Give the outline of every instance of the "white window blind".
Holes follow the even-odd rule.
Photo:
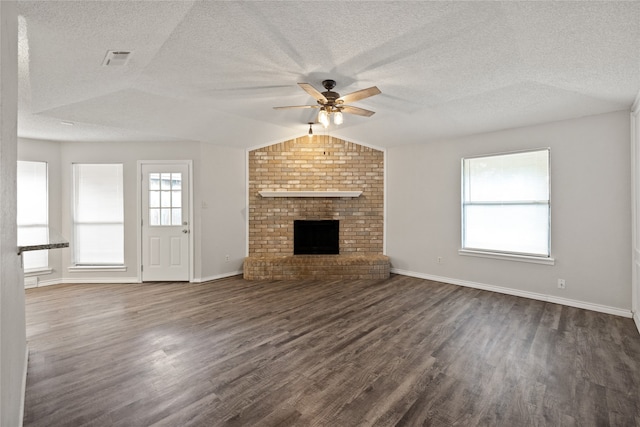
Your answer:
[[[17,215],[18,239],[21,244],[38,244],[47,242],[48,224],[48,196],[47,163],[35,161],[17,161]],[[43,269],[48,268],[48,250],[23,252],[23,266],[26,271]]]
[[[76,265],[124,265],[124,221],[123,198],[123,164],[73,164],[74,190],[74,260]]]
[[[464,249],[550,257],[550,212],[549,149],[539,150],[496,155],[463,159],[462,236]]]

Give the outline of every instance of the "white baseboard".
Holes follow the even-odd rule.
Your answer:
[[[498,286],[445,277],[415,272],[392,268],[390,272],[402,275],[456,285],[495,292],[537,300],[599,312],[623,317],[632,318],[632,311],[624,309],[581,301],[553,296],[551,295],[531,292]],[[636,324],[640,324],[637,319]]]
[[[63,284],[128,284],[139,283],[138,278],[136,277],[115,278],[113,277],[103,277],[101,278],[62,278],[47,280],[40,280],[38,283],[38,287],[50,286],[54,285]]]
[[[33,288],[38,287],[39,279],[36,275],[32,277],[24,277],[24,285],[25,289]]]
[[[28,343],[25,347],[25,355],[23,372],[21,390],[21,394],[19,420],[18,426],[22,427],[23,423],[26,397],[26,385],[28,365],[29,352]]]
[[[62,278],[46,280],[39,280],[36,287],[41,287],[62,284],[127,284],[140,283],[137,277],[121,278],[106,277],[98,278],[77,278]],[[242,270],[229,272],[207,277],[193,279],[192,283],[201,283],[244,274]]]
[[[194,278],[193,283],[201,283],[216,280],[234,276],[240,275],[244,274],[243,273],[242,269],[238,271],[231,272],[200,278]]]
[[[634,321],[639,333],[640,333],[640,314],[639,312],[635,312],[633,317]]]

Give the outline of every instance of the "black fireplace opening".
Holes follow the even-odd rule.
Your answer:
[[[294,255],[311,254],[339,254],[339,220],[294,220]]]

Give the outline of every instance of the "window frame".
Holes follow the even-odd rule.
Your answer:
[[[46,219],[46,223],[34,223],[26,225],[21,225],[19,216],[16,219],[17,230],[29,228],[44,228],[48,233],[49,223],[49,166],[48,162],[39,160],[18,160],[18,165],[21,163],[36,163],[44,165],[44,185],[45,193],[44,210]],[[42,258],[46,258],[46,265],[41,265],[33,267],[24,266],[24,271],[25,275],[43,274],[50,273],[52,270],[49,264],[49,250],[43,248],[43,250],[23,253],[23,264],[25,263],[26,259],[36,252],[44,253]],[[18,184],[20,173],[16,173],[16,186],[20,185]],[[17,197],[20,197],[19,193],[17,191]]]
[[[124,215],[125,211],[124,200],[125,195],[124,168],[124,163],[97,163],[73,162],[72,167],[72,219],[73,249],[72,254],[73,258],[71,267],[69,267],[69,271],[126,271],[125,262],[125,235],[124,231],[125,225],[125,219]],[[122,222],[99,222],[101,223],[80,222],[77,220],[78,198],[77,166],[105,166],[107,165],[120,166],[120,183],[122,199]],[[102,263],[92,262],[78,262],[78,237],[76,228],[78,224],[121,224],[123,232],[122,239],[122,261],[118,263],[106,262]]]
[[[458,252],[460,255],[527,262],[551,265],[555,265],[555,260],[552,256],[551,251],[551,213],[552,209],[551,202],[551,150],[549,147],[486,154],[462,157],[461,160],[461,206],[460,210],[461,216],[461,247]],[[465,163],[469,160],[514,155],[535,152],[546,152],[547,164],[547,190],[548,200],[495,201],[479,202],[467,202],[465,193],[467,181],[465,174]],[[465,207],[472,205],[482,205],[486,206],[493,205],[520,205],[524,206],[545,205],[548,207],[547,218],[547,254],[529,253],[516,251],[500,250],[465,246],[467,230],[465,226],[467,217]]]

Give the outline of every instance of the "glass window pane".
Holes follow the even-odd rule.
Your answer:
[[[160,225],[171,225],[171,209],[161,209],[161,220]]]
[[[149,176],[149,186],[150,190],[159,190],[160,188],[160,174],[158,173],[150,173]]]
[[[171,188],[171,174],[169,173],[162,173],[161,176],[161,189],[164,190],[170,190]]]
[[[41,244],[47,242],[48,226],[48,175],[46,162],[17,161],[17,209],[18,241],[20,245],[31,244]],[[30,251],[23,253],[23,266],[25,270],[48,268],[48,249],[39,251]]]
[[[169,191],[162,191],[161,194],[161,207],[171,207],[171,192]]]
[[[149,212],[149,222],[151,226],[159,226],[160,224],[160,209],[150,209]]]
[[[23,267],[25,271],[43,268],[48,268],[48,250],[38,250],[36,251],[27,251],[22,253],[23,261]]]
[[[172,206],[175,207],[181,207],[181,198],[182,196],[181,191],[172,191]]]
[[[182,186],[182,180],[181,173],[173,173],[172,176],[172,190],[181,190]]]
[[[463,248],[550,256],[549,161],[549,149],[528,152],[514,153],[467,159],[463,159]]]
[[[482,205],[478,206],[466,206],[465,210],[466,228],[465,226],[466,247],[486,250],[548,255],[549,209],[547,205]]]
[[[124,215],[123,164],[73,164],[74,192],[74,262],[79,265],[121,265],[124,261]]]
[[[48,195],[47,172],[47,162],[17,161],[17,225],[48,225]]]
[[[120,265],[124,263],[123,246],[124,248],[124,229],[123,224],[76,224],[75,231],[75,247],[76,245],[75,260],[76,264],[83,265]]]
[[[74,217],[76,221],[84,223],[93,222],[123,222],[123,183],[122,164],[75,164],[74,169],[75,192],[74,190],[75,206]]]
[[[152,207],[160,207],[160,192],[158,191],[149,191],[149,206]]]
[[[180,209],[172,209],[172,225],[182,225],[182,215],[181,217],[182,210]]]
[[[517,153],[477,158],[465,159],[466,190],[465,195],[465,201],[505,201],[544,200],[548,199],[549,191],[548,150],[529,152]]]

